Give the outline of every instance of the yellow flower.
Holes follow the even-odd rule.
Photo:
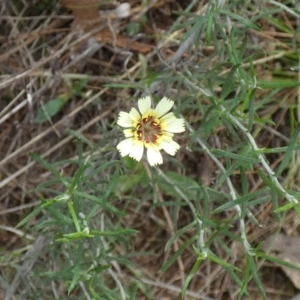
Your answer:
[[[143,155],[144,147],[147,149],[147,158],[150,165],[152,166],[163,163],[163,159],[160,150],[163,149],[170,155],[174,156],[180,147],[179,144],[172,140],[174,133],[185,132],[184,120],[175,117],[173,113],[169,112],[175,102],[165,97],[158,103],[155,109],[151,109],[151,100],[150,95],[146,97],[138,100],[138,104],[139,112],[133,107],[129,113],[124,112],[120,112],[117,124],[125,128],[123,132],[126,138],[117,145],[117,148],[122,156],[128,155],[138,161],[140,161]]]

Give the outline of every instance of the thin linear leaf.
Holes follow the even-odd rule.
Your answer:
[[[279,153],[286,152],[288,147],[279,147],[277,148],[262,148],[257,151],[254,152],[259,153],[264,153],[268,154],[273,153]],[[296,151],[300,150],[300,145],[295,145],[293,150]]]
[[[139,89],[140,87],[140,85],[139,84],[129,83],[112,83],[108,84],[104,84],[103,87],[118,88],[128,88]],[[131,98],[128,98],[128,102],[130,99]]]
[[[266,187],[249,194],[247,194],[245,195],[229,202],[222,205],[215,209],[212,213],[215,214],[220,213],[229,209],[235,206],[236,205],[240,205],[244,203],[246,203],[253,199],[256,199],[262,195],[270,191],[270,187]]]
[[[251,258],[251,256],[249,255],[247,255],[245,270],[243,278],[243,284],[239,292],[239,296],[241,297],[242,296],[246,293],[247,293],[247,288],[249,284],[250,278],[250,270],[251,270],[249,258]]]
[[[76,172],[70,185],[69,186],[68,191],[69,195],[70,193],[71,195],[74,190],[76,186],[80,180],[81,177],[85,170],[89,167],[91,166],[89,165],[84,165],[80,167]]]
[[[243,18],[242,16],[235,14],[228,10],[220,10],[220,13],[228,16],[243,24],[248,28],[249,27],[257,31],[260,31],[260,27],[248,20]]]
[[[118,183],[119,175],[120,174],[116,171],[111,178],[108,186],[106,189],[106,190],[103,196],[102,197],[103,201],[106,201],[111,193],[112,193],[115,187]]]
[[[120,161],[114,160],[116,161],[109,161],[104,163],[104,164],[97,168],[91,171],[91,172],[84,176],[83,181],[89,181],[91,177],[92,177],[99,174],[100,173],[104,170],[111,167],[120,165]]]
[[[253,257],[249,255],[248,256],[248,257],[252,274],[253,278],[256,283],[257,287],[258,287],[261,294],[266,300],[267,298],[263,285],[257,272],[257,268],[253,260]]]
[[[127,215],[122,211],[118,210],[118,209],[107,202],[105,200],[104,202],[101,196],[101,198],[85,193],[74,190],[73,195],[74,195],[85,198],[100,205],[102,207],[114,213],[119,215],[123,216]]]
[[[300,271],[300,266],[294,263],[288,262],[277,258],[269,255],[266,253],[262,252],[258,252],[257,255],[257,256],[274,263],[280,265],[295,269]]]
[[[161,271],[166,271],[177,259],[183,252],[186,248],[198,238],[197,236],[193,236],[184,242],[174,254],[170,257],[166,263],[162,266]]]
[[[45,206],[45,203],[49,202],[45,200],[43,200],[43,209],[44,207],[46,211],[48,211],[53,218],[58,221],[62,221],[67,223],[71,225],[73,223],[72,219],[67,216],[63,213],[54,208],[55,207],[49,206]]]
[[[214,3],[211,3],[211,7],[212,6],[208,13],[207,23],[206,30],[206,44],[209,45],[210,45],[211,38],[213,30],[213,25],[215,10]]]
[[[80,269],[81,261],[83,253],[83,241],[80,241],[78,247],[74,269],[73,268],[74,272],[73,277],[69,288],[68,290],[68,294],[69,296],[71,292],[74,288],[78,282],[79,280]]]
[[[241,271],[240,269],[236,267],[231,265],[232,264],[227,263],[223,260],[217,256],[211,251],[208,248],[207,250],[207,258],[221,266],[227,269],[234,269],[240,271]],[[241,283],[240,279],[239,282]]]
[[[67,129],[67,132],[74,136],[78,139],[84,142],[92,149],[94,148],[94,144],[87,138],[82,134],[74,130],[69,129],[68,131]]]
[[[236,74],[236,72],[240,65],[236,64],[231,69],[225,80],[223,85],[222,90],[220,97],[220,98],[224,100],[232,91],[236,89],[236,86],[234,85],[234,81]]]
[[[282,172],[291,161],[292,155],[295,150],[294,148],[295,148],[296,143],[297,143],[300,130],[300,122],[295,128],[295,129],[290,139],[290,141],[287,149],[283,159],[277,169],[275,174],[277,175],[277,176],[281,174]]]
[[[275,185],[276,184],[272,182],[263,171],[262,169],[258,169],[258,173],[259,177],[263,180],[263,182],[273,190],[277,192],[280,196],[285,197],[285,193]]]
[[[43,210],[43,206],[42,204],[38,204],[38,206],[30,213],[21,221],[17,224],[15,228],[18,228],[24,225],[25,224],[35,216]]]
[[[181,297],[184,298],[186,291],[191,280],[198,269],[202,262],[202,260],[198,259],[197,260],[192,269],[191,269],[184,282],[181,293]]]
[[[263,81],[259,81],[257,82],[257,86],[263,89],[276,88],[284,88],[295,87],[300,86],[300,82],[299,82],[295,80],[283,79],[281,80]]]
[[[233,61],[234,65],[238,65],[239,68],[241,65],[241,61],[239,55],[237,51],[238,47],[236,43],[235,29],[236,28],[232,27],[230,32],[230,36],[231,52],[232,56],[234,60]]]
[[[285,205],[278,208],[273,211],[276,213],[278,213],[285,212],[285,211],[290,209],[298,205],[295,203],[289,203]]]
[[[138,231],[133,229],[118,229],[110,232],[106,231],[92,230],[89,232],[94,235],[103,236],[117,236],[130,235],[138,233]]]
[[[169,248],[177,238],[189,229],[196,225],[197,224],[197,220],[194,220],[194,221],[181,229],[176,232],[177,233],[173,235],[166,244],[165,247],[164,251],[167,251]]]
[[[137,287],[138,286],[137,283],[134,283],[134,284],[131,291],[130,292],[130,298],[128,299],[132,300],[135,300],[136,299]]]
[[[244,156],[227,151],[218,149],[213,149],[210,151],[218,157],[222,157],[222,156],[234,159],[235,160],[239,160],[245,162],[255,163],[259,163],[261,161],[258,159],[253,157],[253,158],[248,156]]]
[[[49,171],[62,183],[66,186],[68,187],[69,184],[67,180],[54,168],[52,164],[49,163],[45,160],[35,153],[30,153],[30,156],[35,160],[42,165]]]

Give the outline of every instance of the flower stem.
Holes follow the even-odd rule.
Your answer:
[[[80,226],[78,220],[78,219],[75,212],[72,201],[70,200],[66,202],[68,203],[67,204],[71,215],[77,232],[81,232]]]

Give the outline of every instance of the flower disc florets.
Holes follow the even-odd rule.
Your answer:
[[[166,113],[171,109],[175,102],[164,97],[158,104],[155,109],[151,109],[151,98],[148,96],[137,101],[138,103],[139,112],[133,107],[129,113],[124,112],[120,112],[118,121],[118,125],[127,128],[123,130],[126,139],[121,142],[116,146],[122,156],[128,155],[140,162],[145,146],[147,149],[147,157],[150,165],[162,164],[163,162],[162,156],[159,150],[164,149],[169,155],[174,155],[180,147],[177,143],[172,140],[173,134],[185,131],[184,120],[175,117],[173,113]]]
[[[145,143],[156,143],[159,137],[161,137],[163,133],[162,132],[160,124],[160,121],[152,116],[147,116],[149,117],[141,118],[138,122],[135,132],[136,133],[136,137],[139,141],[143,141]]]

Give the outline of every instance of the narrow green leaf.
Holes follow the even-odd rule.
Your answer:
[[[206,32],[206,43],[209,47],[210,43],[213,30],[214,13],[214,5],[212,2],[212,6],[208,13],[207,23]]]
[[[198,269],[202,262],[202,260],[198,259],[200,260],[197,260],[192,269],[191,269],[184,282],[181,293],[181,297],[184,298],[185,296],[186,291],[191,280]]]
[[[167,251],[169,248],[173,243],[176,239],[189,229],[193,227],[197,224],[197,220],[194,220],[194,221],[181,229],[176,232],[177,233],[173,235],[166,244],[165,247],[164,251]]]
[[[263,171],[262,169],[258,169],[258,173],[259,177],[263,180],[263,182],[273,190],[277,192],[280,196],[285,197],[285,193],[275,185],[276,184],[272,182],[266,175]]]
[[[241,271],[240,269],[228,263],[227,263],[223,260],[217,256],[212,252],[208,249],[207,250],[207,258],[221,266],[228,269],[234,269],[240,271]],[[241,283],[240,279],[239,282]]]
[[[161,202],[154,203],[150,206],[153,208],[158,207],[162,207],[164,206],[169,207],[167,206],[172,207],[174,206],[175,207],[181,206],[180,207],[184,206],[188,206],[188,203],[180,201],[165,201]]]
[[[281,79],[281,80],[263,81],[259,81],[257,82],[257,86],[263,89],[267,89],[271,88],[275,89],[282,88],[287,88],[300,86],[300,82],[290,79]]]
[[[181,40],[182,40],[182,43],[187,39],[193,34],[196,32],[201,30],[204,23],[205,24],[207,21],[207,17],[201,16],[197,16],[197,20],[192,27],[190,27],[183,36]],[[189,28],[185,26],[185,30],[187,28]],[[196,40],[196,37],[195,38]]]
[[[129,83],[112,83],[108,84],[104,84],[103,87],[116,88],[128,88],[139,89],[139,84]]]
[[[260,27],[248,20],[243,18],[242,16],[235,14],[228,10],[220,10],[220,13],[223,14],[224,14],[239,22],[243,24],[248,28],[249,27],[255,30],[260,31]]]
[[[270,261],[276,264],[288,267],[294,269],[299,270],[300,272],[300,266],[296,264],[293,262],[288,262],[277,258],[269,255],[266,253],[262,252],[258,252],[257,255],[257,256],[269,261]]]
[[[105,192],[103,196],[102,197],[103,201],[106,201],[111,193],[113,192],[115,188],[118,183],[119,177],[119,173],[116,171],[111,177],[108,187],[107,187]]]
[[[248,38],[246,34],[243,39],[242,44],[239,50],[239,58],[240,62],[242,62],[244,57],[244,55],[248,45]]]
[[[276,213],[280,213],[290,209],[296,206],[298,204],[293,203],[289,203],[285,205],[278,208],[273,211]]]
[[[269,192],[270,191],[269,187],[266,187],[249,194],[248,194],[226,203],[222,205],[215,209],[212,213],[215,214],[220,213],[229,209],[230,208],[234,207],[236,205],[241,205],[241,204],[249,202],[250,200],[259,198],[262,195]]]
[[[118,210],[118,209],[107,202],[105,200],[104,202],[101,196],[101,198],[85,193],[74,190],[73,195],[79,196],[80,197],[85,198],[100,205],[102,207],[116,214],[121,216],[125,216],[126,214],[122,211]]]
[[[236,71],[240,66],[241,65],[235,64],[230,71],[225,80],[223,85],[222,90],[220,97],[220,98],[224,100],[230,93],[236,89],[236,87],[234,83],[235,79]]]
[[[244,162],[255,163],[259,163],[260,161],[260,160],[254,157],[244,156],[227,151],[219,149],[213,149],[210,151],[218,157],[222,157],[222,156],[234,159],[235,160],[239,160]],[[249,155],[249,153],[246,154]]]
[[[66,186],[68,187],[69,184],[67,180],[54,168],[52,164],[49,163],[38,155],[34,153],[30,153],[30,156],[35,160],[42,165],[50,172],[62,183]]]
[[[242,281],[241,281],[239,276],[237,276],[235,272],[234,272],[232,268],[224,267],[224,268],[226,271],[236,283],[239,287],[240,289],[242,286]],[[249,294],[246,290],[245,292],[246,296],[250,297],[249,296]]]
[[[247,257],[249,260],[251,270],[253,278],[260,292],[260,294],[265,298],[263,299],[267,299],[267,298],[263,285],[257,272],[257,267],[254,262],[252,256],[248,255]]]
[[[80,241],[78,247],[78,249],[76,257],[75,265],[73,271],[74,269],[73,277],[68,291],[68,295],[70,295],[71,292],[74,288],[78,282],[79,280],[80,269],[82,256],[83,254],[83,241]]]
[[[103,171],[104,170],[108,168],[120,165],[120,161],[114,160],[116,161],[109,161],[104,163],[99,167],[93,170],[86,175],[82,179],[83,182],[88,181],[93,177],[96,175],[97,175]]]
[[[272,17],[271,18],[272,14],[268,14],[267,16],[266,14],[266,19],[269,23],[273,25],[281,31],[286,33],[291,34],[293,35],[294,33],[284,20],[280,18],[276,18]]]
[[[239,292],[239,299],[247,292],[247,288],[249,284],[250,278],[250,271],[251,269],[250,264],[250,260],[251,256],[249,255],[247,255],[245,270],[243,278],[243,283],[241,288]]]
[[[210,212],[210,201],[208,193],[207,188],[203,188],[202,190],[203,200],[203,208],[204,216],[205,218],[209,218]]]
[[[277,148],[262,148],[257,151],[254,152],[259,153],[264,153],[268,154],[273,153],[281,153],[286,152],[288,147],[279,147]],[[300,149],[300,145],[295,145],[293,150],[295,151],[299,151]]]
[[[293,152],[295,151],[295,146],[298,140],[298,138],[300,130],[300,123],[298,123],[294,130],[294,131],[290,139],[290,141],[287,149],[282,161],[281,162],[276,171],[276,176],[280,175],[286,167],[291,161]]]
[[[66,131],[68,132],[78,139],[79,140],[83,141],[85,143],[92,149],[94,148],[94,144],[87,138],[82,134],[74,130],[73,130],[70,129]]]
[[[70,185],[69,184],[68,193],[71,194],[74,190],[76,186],[80,180],[81,177],[85,170],[89,167],[91,166],[89,165],[84,165],[82,166],[77,170],[73,179]]]
[[[79,232],[78,232],[66,234],[62,235],[65,237],[61,238],[59,238],[55,241],[60,242],[67,242],[76,240],[84,238],[90,238],[95,236],[85,231],[81,231]]]
[[[110,232],[106,231],[92,230],[89,232],[94,235],[103,236],[117,236],[130,235],[138,233],[138,231],[133,229],[118,229]]]
[[[166,271],[177,259],[183,252],[186,248],[198,238],[197,236],[194,236],[184,242],[174,254],[170,257],[166,263],[162,266],[161,271]]]
[[[67,216],[63,213],[51,206],[45,206],[46,202],[47,203],[49,202],[43,199],[42,201],[43,203],[43,209],[44,207],[46,211],[50,213],[50,214],[55,220],[60,221],[67,222],[69,224],[73,224],[73,222],[71,218]]]
[[[225,242],[222,240],[223,236],[221,239],[220,235],[216,235],[214,239],[214,242],[217,242],[219,245],[224,251],[227,255],[233,259],[235,258],[235,255]]]
[[[240,58],[238,53],[237,50],[238,48],[236,42],[237,40],[235,34],[235,29],[236,28],[232,27],[230,33],[230,41],[232,57],[233,57],[234,61],[233,60],[234,65],[236,65],[240,66],[241,64]]]
[[[252,89],[249,96],[249,102],[248,109],[249,107],[248,118],[249,122],[248,123],[248,131],[251,132],[252,130],[254,118],[255,109],[254,108],[254,101],[256,89]]]
[[[49,101],[42,107],[41,106],[38,110],[38,113],[34,121],[35,124],[41,124],[45,122],[50,118],[56,115],[63,107],[67,101],[68,99],[68,95],[64,94],[57,98]]]
[[[42,204],[38,204],[38,206],[21,221],[17,224],[15,228],[18,228],[24,225],[25,224],[35,216],[42,211],[43,207]]]
[[[130,292],[130,298],[128,299],[132,300],[136,300],[137,287],[137,283],[134,283],[134,284]]]

